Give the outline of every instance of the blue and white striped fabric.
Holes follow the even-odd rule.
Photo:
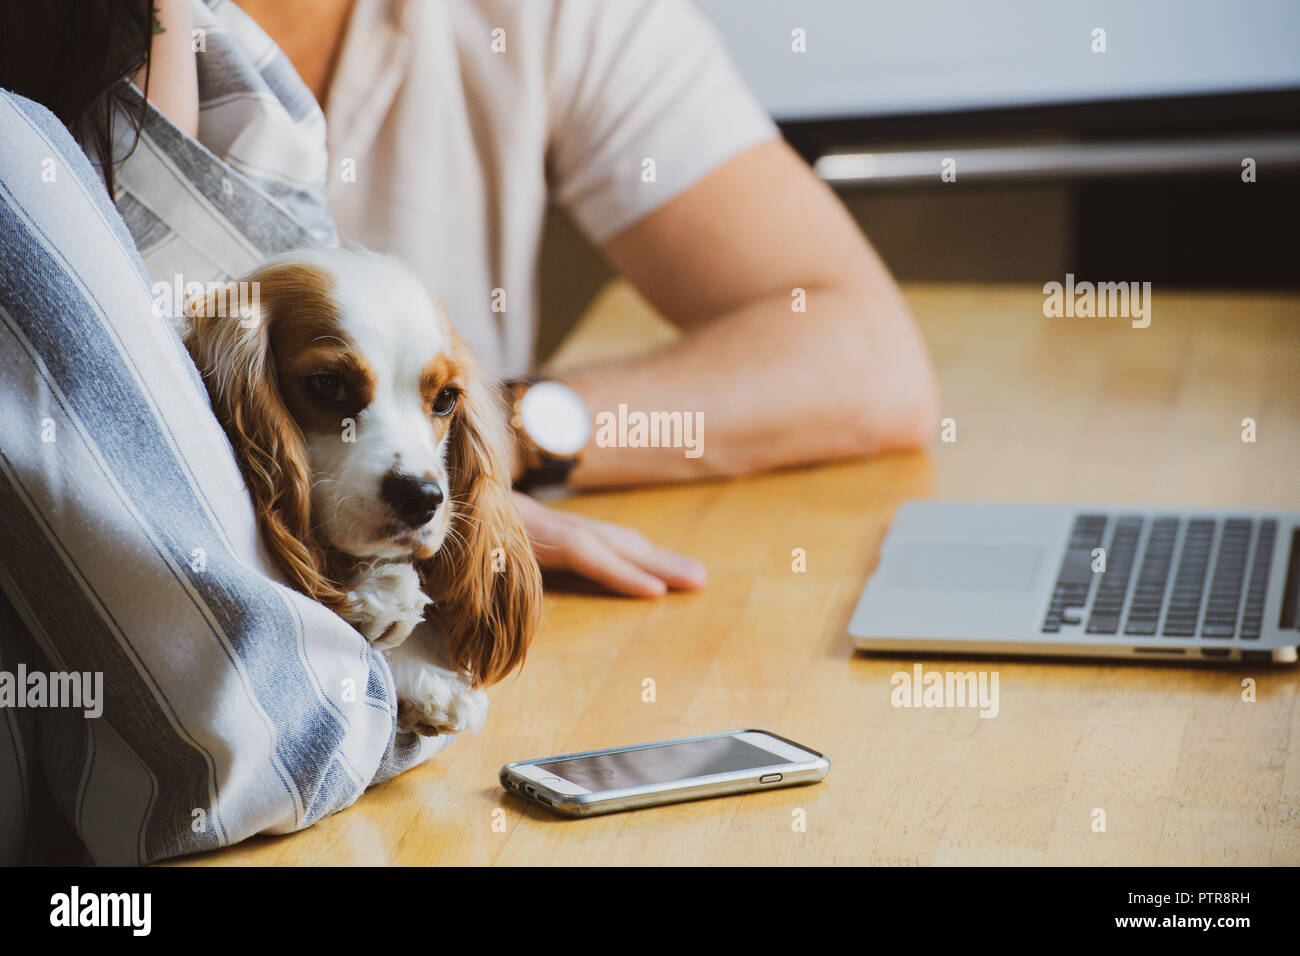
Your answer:
[[[123,175],[124,206],[134,237],[80,148],[45,108],[0,90],[0,673],[103,673],[103,713],[96,719],[75,708],[0,706],[0,864],[40,858],[40,848],[24,847],[40,779],[96,864],[137,864],[229,844],[257,833],[293,831],[348,806],[367,788],[438,752],[448,740],[396,733],[391,673],[360,635],[328,610],[285,586],[263,546],[233,455],[191,362],[169,324],[154,315],[151,286],[173,269],[198,282],[241,273],[261,255],[334,236],[322,202],[313,208],[311,186],[227,162],[151,113],[139,148],[142,166]],[[253,85],[252,99],[300,102],[263,81],[283,72],[275,50],[250,74],[238,49],[219,45],[201,86],[229,100]]]
[[[176,277],[205,283],[245,275],[271,254],[317,243],[337,244],[337,234],[324,199],[327,162],[325,120],[320,108],[287,59],[260,27],[229,0],[191,0],[195,25],[201,32],[202,51],[196,54],[201,115],[198,141],[185,135],[156,110],[148,109],[139,142],[126,122],[118,125],[117,155],[130,157],[118,168],[116,203],[154,282],[173,283]],[[139,100],[133,88],[127,94]]]

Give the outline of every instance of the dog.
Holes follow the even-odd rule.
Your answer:
[[[251,306],[233,310],[224,289],[212,289],[186,303],[182,334],[246,480],[264,541],[291,585],[336,611],[386,657],[397,688],[399,729],[431,735],[481,729],[488,708],[484,688],[521,666],[541,613],[541,575],[512,499],[503,399],[454,330],[445,309],[404,265],[388,256],[356,248],[301,251],[272,259],[241,281],[254,290]],[[431,603],[432,626],[418,627]]]

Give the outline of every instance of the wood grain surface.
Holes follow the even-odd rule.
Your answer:
[[[1124,319],[1044,318],[1038,287],[926,286],[905,289],[941,372],[944,417],[954,421],[957,439],[914,453],[716,483],[577,496],[555,505],[638,528],[658,542],[708,562],[708,589],[652,602],[550,592],[543,627],[523,673],[492,690],[493,706],[485,731],[459,740],[432,762],[368,792],[354,807],[291,836],[258,839],[184,862],[204,864],[1300,864],[1300,669],[1275,667],[926,659],[925,668],[998,671],[1000,714],[985,720],[973,709],[906,709],[890,706],[890,676],[915,660],[854,654],[845,633],[848,618],[896,506],[909,498],[1300,507],[1300,297],[1154,291],[1151,327],[1136,330]],[[827,779],[816,785],[574,821],[561,820],[505,794],[496,771],[508,761],[743,727],[765,727],[827,753],[833,766]],[[625,287],[607,288],[553,364],[560,369],[661,345],[675,334]],[[1240,440],[1244,418],[1256,420],[1257,442]],[[1242,701],[1243,678],[1254,678],[1256,702]],[[806,572],[792,571],[793,549],[806,552]],[[655,702],[642,701],[646,679],[654,680]],[[1094,830],[1097,809],[1105,812],[1105,832]]]

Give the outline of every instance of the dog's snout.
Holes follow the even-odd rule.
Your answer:
[[[380,494],[400,521],[412,528],[419,527],[430,520],[444,500],[443,491],[437,482],[407,474],[391,472],[384,477]]]

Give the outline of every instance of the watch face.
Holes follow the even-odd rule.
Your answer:
[[[519,404],[519,414],[524,433],[544,452],[555,457],[570,457],[577,454],[586,444],[590,437],[592,426],[590,415],[581,398],[571,388],[556,382],[541,382],[529,387]]]

